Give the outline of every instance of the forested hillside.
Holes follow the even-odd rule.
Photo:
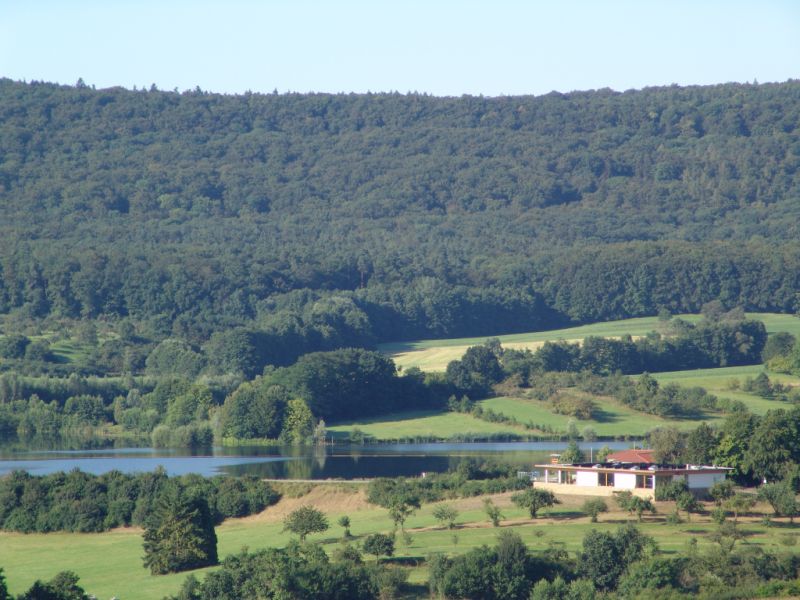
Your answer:
[[[793,312],[800,304],[800,83],[657,88],[621,93],[605,90],[535,97],[439,98],[414,94],[325,95],[307,94],[225,96],[196,91],[188,93],[61,86],[0,80],[0,311],[21,322],[63,318],[135,323],[136,334],[155,341],[171,335],[197,345],[234,326],[262,350],[254,371],[264,363],[287,364],[303,353],[401,338],[492,334],[671,311],[696,313],[709,300],[757,311]]]

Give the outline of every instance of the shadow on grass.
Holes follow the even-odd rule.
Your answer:
[[[580,511],[564,511],[562,512],[546,513],[542,513],[539,517],[545,517],[550,518],[556,520],[569,520],[586,517],[587,515]]]
[[[619,416],[615,414],[602,409],[603,408],[595,408],[592,412],[592,419],[599,423],[612,423],[617,422],[621,420]]]
[[[428,586],[420,583],[408,583],[404,584],[400,593],[399,600],[416,600],[420,598],[425,598],[429,597],[430,593]]]
[[[377,561],[381,564],[388,564],[400,566],[417,567],[425,564],[426,560],[424,556],[395,556],[391,557],[382,557]]]
[[[796,522],[792,523],[788,522],[783,522],[771,521],[769,528],[780,529],[795,530],[800,529],[800,523]]]

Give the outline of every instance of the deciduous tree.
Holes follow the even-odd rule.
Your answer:
[[[526,509],[529,513],[531,518],[536,518],[539,510],[546,507],[550,507],[559,502],[551,491],[534,488],[530,488],[522,492],[517,493],[511,496],[512,502],[521,508]]]
[[[290,513],[284,520],[284,525],[283,530],[299,535],[301,541],[305,540],[306,536],[311,533],[319,533],[327,530],[329,526],[326,516],[319,510],[311,506],[303,506]]]

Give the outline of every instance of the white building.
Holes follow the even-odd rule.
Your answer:
[[[724,467],[688,465],[682,466],[641,463],[636,464],[628,463],[587,463],[585,464],[539,464],[535,466],[539,473],[533,484],[537,488],[547,489],[559,494],[593,495],[611,496],[615,491],[629,491],[638,496],[654,498],[656,488],[677,480],[685,480],[690,491],[701,494],[708,490],[714,484],[725,479],[729,468]]]

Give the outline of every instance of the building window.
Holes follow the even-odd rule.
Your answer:
[[[637,474],[636,479],[636,487],[639,488],[652,489],[653,485],[653,475],[649,475]]]
[[[607,486],[614,487],[614,473],[598,473],[598,486]]]
[[[574,484],[576,479],[575,472],[573,471],[561,471],[561,482],[564,484]]]

